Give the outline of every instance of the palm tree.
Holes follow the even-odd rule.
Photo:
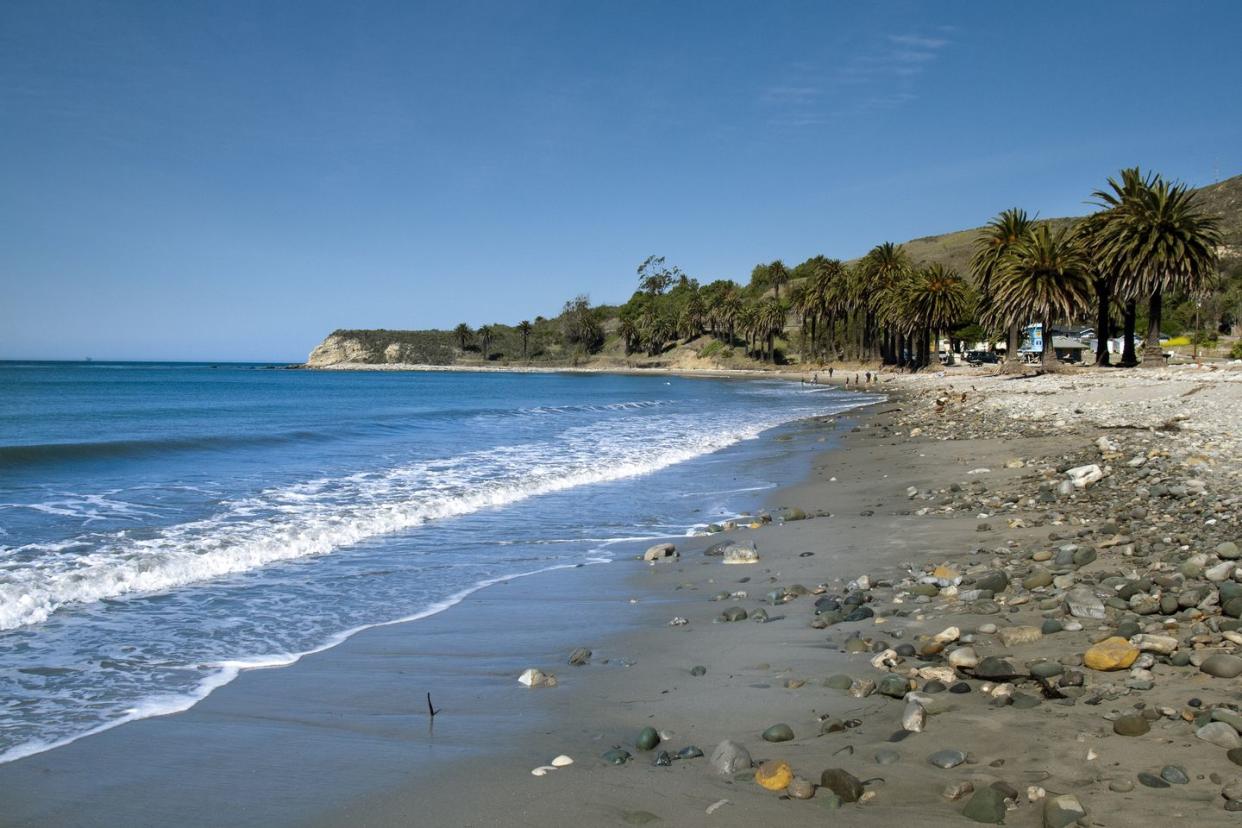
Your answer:
[[[788,283],[790,279],[790,274],[789,270],[781,260],[777,259],[766,266],[767,282],[773,287],[775,299],[780,300],[780,290],[781,286]]]
[[[746,352],[749,356],[752,351],[752,338],[756,329],[757,309],[754,304],[748,302],[740,305],[735,318],[735,323],[745,339],[746,345]],[[732,337],[732,327],[729,335]]]
[[[756,337],[766,343],[766,360],[775,362],[774,343],[775,337],[784,330],[787,312],[784,304],[774,297],[765,300],[758,306],[755,319]]]
[[[471,328],[465,323],[460,323],[454,329],[453,333],[457,339],[460,350],[464,351],[469,343],[473,335]]]
[[[485,325],[478,329],[477,334],[480,341],[483,359],[486,361],[490,358],[490,351],[494,332],[492,327]]]
[[[1028,317],[1040,319],[1043,329],[1042,367],[1050,371],[1056,366],[1051,326],[1055,319],[1072,317],[1088,306],[1090,293],[1090,264],[1080,245],[1076,234],[1070,227],[1054,233],[1047,224],[1040,224],[1011,246],[992,274],[990,285],[992,293],[988,313],[1002,320]]]
[[[1111,364],[1108,343],[1111,330],[1111,305],[1116,281],[1111,270],[1105,266],[1101,241],[1103,236],[1102,231],[1108,215],[1104,212],[1098,212],[1081,221],[1076,228],[1080,244],[1091,268],[1091,278],[1096,300],[1096,348],[1094,360],[1095,367],[1107,367]]]
[[[872,354],[873,342],[880,304],[884,301],[886,291],[896,290],[912,272],[912,265],[904,247],[889,241],[876,246],[863,258],[853,287],[855,304],[863,310],[864,316],[861,328],[860,355],[866,357]],[[881,357],[890,362],[900,362],[901,332],[896,324],[888,324],[881,345]]]
[[[1217,248],[1223,243],[1218,219],[1203,212],[1184,184],[1167,182],[1157,175],[1147,179],[1133,192],[1122,192],[1118,203],[1105,221],[1101,242],[1105,264],[1121,275],[1123,292],[1134,298],[1147,296],[1149,300],[1148,327],[1143,359],[1144,365],[1163,365],[1163,353],[1159,342],[1163,294],[1168,291],[1203,293],[1216,281]]]
[[[625,355],[629,355],[638,348],[641,335],[637,326],[631,317],[625,316],[620,319],[618,329],[618,333],[624,343],[624,347]]]
[[[721,298],[719,310],[721,322],[727,330],[728,336],[728,345],[732,346],[735,341],[735,327],[739,321],[744,305],[739,291],[731,286]]]
[[[517,329],[522,339],[522,356],[524,360],[527,358],[529,338],[533,329],[532,323],[528,320],[523,320],[518,324]]]
[[[991,304],[993,280],[1011,249],[1028,234],[1034,223],[1024,209],[1012,208],[1000,213],[987,224],[976,240],[970,266],[981,296],[981,301],[986,310]],[[1016,363],[1018,359],[1022,318],[1016,317],[998,320],[1008,329],[1006,362]]]
[[[932,333],[937,344],[944,330],[958,323],[965,316],[969,302],[969,291],[965,282],[960,275],[939,263],[935,263],[920,270],[904,289],[904,296],[908,315],[918,322],[923,331]],[[949,358],[952,365],[952,353],[951,349]],[[922,342],[928,342],[925,334]]]
[[[1112,294],[1124,283],[1123,274],[1116,272],[1116,263],[1107,261],[1106,240],[1110,219],[1115,220],[1121,212],[1123,204],[1137,197],[1141,191],[1152,186],[1155,179],[1151,174],[1144,176],[1138,167],[1122,169],[1119,180],[1108,178],[1109,190],[1096,191],[1093,196],[1104,211],[1090,216],[1084,227],[1088,248],[1099,277],[1108,280],[1107,290]],[[1123,298],[1123,351],[1121,361],[1122,367],[1132,367],[1138,364],[1135,344],[1136,336],[1137,298],[1131,294]],[[1097,330],[1097,365],[1108,365],[1107,344],[1103,340],[1104,333]],[[1104,311],[1101,307],[1097,312],[1097,329],[1103,318]],[[1100,356],[1101,344],[1105,353],[1102,360]]]
[[[694,294],[687,300],[678,320],[679,334],[687,340],[697,337],[702,333],[705,315],[704,303],[698,294]]]

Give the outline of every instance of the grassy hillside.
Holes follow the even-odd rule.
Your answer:
[[[1208,212],[1220,215],[1224,238],[1232,256],[1242,254],[1242,174],[1212,185],[1197,189],[1201,204]],[[968,272],[973,243],[981,228],[976,227],[939,235],[927,236],[907,241],[903,244],[915,262],[941,263],[962,273]],[[1050,219],[1056,227],[1075,221],[1077,217]]]

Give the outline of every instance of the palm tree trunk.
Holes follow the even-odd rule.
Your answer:
[[[1014,320],[1010,325],[1008,331],[1008,335],[1006,359],[1006,363],[1015,364],[1020,361],[1019,350],[1021,343],[1021,329],[1020,322]]]
[[[1108,367],[1110,363],[1108,344],[1110,329],[1110,311],[1112,288],[1112,279],[1106,277],[1095,280],[1095,287],[1098,305],[1097,310],[1096,331],[1097,341],[1095,359],[1095,366],[1100,367]]]
[[[1161,324],[1162,304],[1162,294],[1161,290],[1156,290],[1151,296],[1149,301],[1148,328],[1142,363],[1144,367],[1161,367],[1164,363],[1163,352],[1159,341]]]
[[[1136,320],[1137,312],[1135,299],[1130,299],[1125,303],[1123,318],[1123,351],[1121,363],[1121,367],[1135,367],[1138,363],[1135,341],[1136,331]]]
[[[1041,362],[1041,367],[1046,371],[1052,371],[1057,367],[1056,362],[1051,320],[1045,319],[1042,326],[1043,330]]]

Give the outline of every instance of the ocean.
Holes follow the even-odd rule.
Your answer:
[[[873,398],[785,381],[583,374],[312,372],[262,365],[0,362],[0,761],[11,761],[135,719],[184,710],[247,669],[279,667],[339,643],[364,628],[426,617],[497,581],[559,568],[606,563],[655,539],[683,536],[760,504],[786,454],[778,441],[755,438],[792,421],[846,411]]]

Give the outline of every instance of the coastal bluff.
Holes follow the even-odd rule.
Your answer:
[[[310,368],[324,368],[336,366],[365,364],[374,365],[398,364],[453,365],[458,355],[448,334],[434,331],[341,330],[333,332],[311,351],[305,365]]]

